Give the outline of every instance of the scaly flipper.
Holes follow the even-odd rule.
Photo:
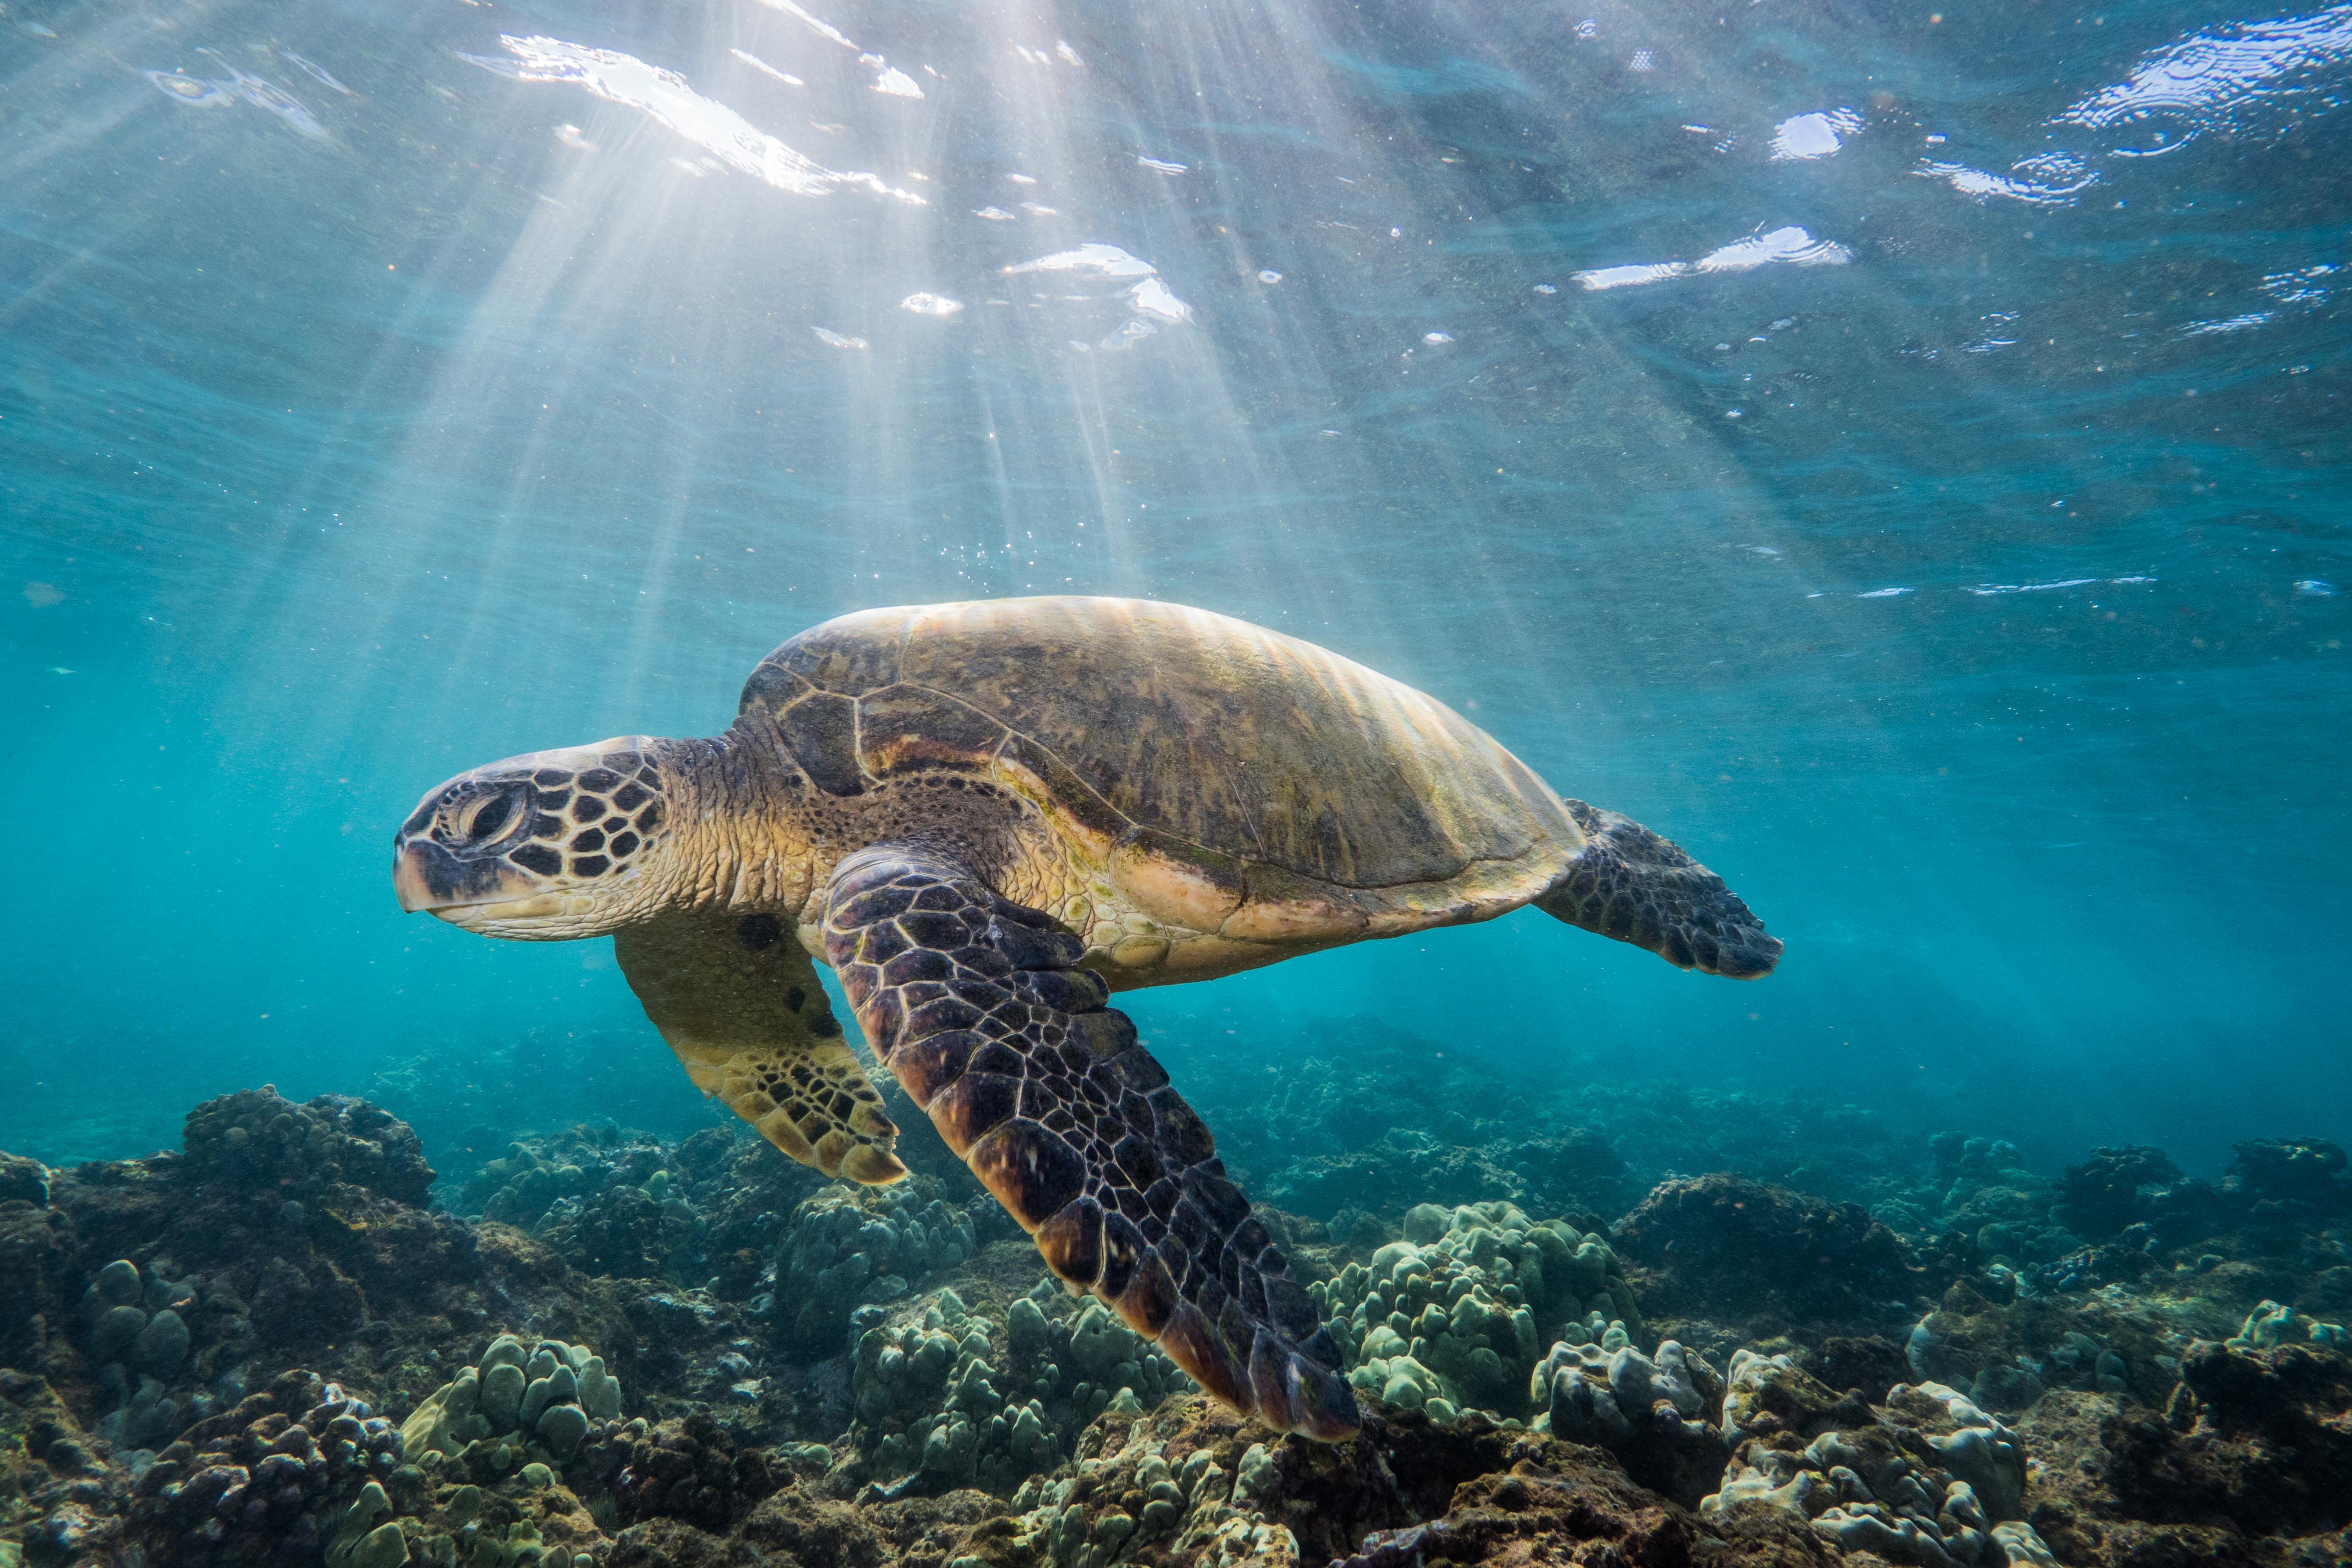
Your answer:
[[[776,914],[672,913],[616,933],[615,955],[634,991],[698,1088],[722,1100],[784,1153],[828,1175],[876,1185],[896,1182],[908,1173],[892,1151],[898,1131],[835,1018],[808,954]]]
[[[1360,1417],[1336,1346],[1244,1195],[1225,1175],[1208,1129],[1171,1086],[1123,1014],[1104,1006],[1108,989],[1097,975],[1074,967],[1084,948],[1041,913],[1001,899],[950,851],[918,842],[870,847],[840,862],[828,887],[824,946],[878,1057],[988,1188],[1033,1237],[1055,1275],[1103,1300],[1220,1399],[1283,1430],[1336,1441],[1355,1432]]]
[[[1719,878],[1676,846],[1626,816],[1570,799],[1563,803],[1588,837],[1588,844],[1551,889],[1534,900],[1538,907],[1569,923],[1652,951],[1680,967],[1740,979],[1758,978],[1773,969],[1784,946]]]

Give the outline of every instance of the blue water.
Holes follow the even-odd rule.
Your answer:
[[[1129,998],[1147,1038],[1195,1091],[1379,1026],[1539,1079],[1760,1089],[1874,1108],[1907,1138],[1950,1127],[2011,1138],[2052,1169],[2094,1142],[2153,1142],[2208,1174],[2242,1137],[2352,1134],[2347,1045],[2347,349],[2352,349],[2352,8],[2223,4],[1360,5],[1216,0],[1177,5],[207,3],[139,8],[12,0],[0,24],[0,715],[13,742],[0,1145],[54,1162],[168,1146],[194,1100],[240,1085],[369,1094],[444,1146],[478,1116],[507,1129],[599,1113],[671,1131],[710,1120],[613,968],[609,944],[495,944],[396,910],[386,845],[423,789],[476,762],[618,732],[712,733],[762,653],[825,616],[861,606],[1036,591],[1142,595],[1202,605],[1317,640],[1455,704],[1569,793],[1636,816],[1719,869],[1790,943],[1780,973],[1753,987],[1696,978],[1530,914]]]

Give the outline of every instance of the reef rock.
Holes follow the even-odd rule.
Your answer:
[[[1636,1481],[1686,1506],[1695,1506],[1719,1483],[1732,1446],[1719,1426],[1726,1381],[1704,1358],[1671,1340],[1662,1342],[1654,1360],[1621,1339],[1617,1343],[1555,1343],[1531,1379],[1531,1396],[1544,1407],[1532,1426],[1559,1438],[1601,1447],[1615,1455]]]
[[[1775,1312],[1791,1321],[1871,1321],[1900,1309],[1926,1282],[1903,1238],[1855,1204],[1832,1202],[1729,1174],[1719,1173],[1663,1183],[1615,1227],[1617,1242],[1647,1268],[1654,1310],[1735,1321]]]
[[[1845,1552],[1862,1551],[1923,1568],[2000,1568],[2055,1561],[2022,1514],[2028,1473],[2025,1447],[2014,1431],[1942,1384],[1899,1385],[1889,1392],[1884,1412],[1876,1414],[1850,1397],[1841,1401],[1783,1354],[1764,1356],[1743,1351],[1733,1356],[1723,1408],[1723,1434],[1737,1445],[1719,1490],[1701,1502],[1702,1514],[1717,1515],[1765,1507],[1807,1521],[1814,1532]]]
[[[210,1568],[214,1564],[275,1563],[322,1553],[341,1533],[353,1506],[370,1488],[378,1497],[403,1460],[399,1432],[361,1401],[306,1370],[279,1373],[265,1390],[198,1424],[156,1456],[138,1479],[129,1531],[160,1568]],[[362,1562],[370,1568],[385,1562],[381,1544]]]
[[[2352,1522],[2352,1361],[2332,1349],[2292,1342],[2261,1349],[2205,1342],[2193,1347],[2180,1363],[2180,1383],[2160,1413],[2135,1407],[2119,1410],[2101,1430],[2101,1440],[2113,1459],[2106,1477],[2117,1498],[2137,1518],[2186,1521],[2224,1517],[2252,1534],[2341,1530]]]
[[[262,1344],[296,1356],[344,1341],[372,1321],[427,1308],[435,1289],[478,1277],[474,1237],[454,1218],[421,1208],[433,1177],[408,1127],[362,1101],[328,1095],[298,1106],[266,1088],[210,1100],[189,1113],[184,1154],[78,1166],[53,1178],[50,1203],[71,1220],[81,1279],[93,1286],[118,1265],[131,1271],[89,1330],[93,1360],[101,1366],[137,1348],[130,1320],[170,1309],[188,1330],[189,1374],[206,1377]],[[158,1354],[175,1335],[165,1330],[149,1342],[146,1353]],[[86,1315],[92,1300],[76,1285]]]

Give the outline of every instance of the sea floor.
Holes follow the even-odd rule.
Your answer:
[[[526,1131],[474,1126],[431,1164],[410,1125],[362,1099],[246,1090],[194,1108],[180,1151],[57,1169],[0,1155],[0,1564],[774,1564],[774,1568],[1528,1564],[2309,1565],[2352,1563],[2352,1157],[2316,1139],[2248,1142],[2218,1184],[2185,1178],[2158,1149],[2095,1149],[2053,1176],[1986,1130],[1906,1142],[1853,1107],[1658,1087],[1589,1087],[1533,1105],[1465,1064],[1433,1082],[1423,1063],[1410,1131],[1372,1111],[1404,1080],[1374,1039],[1234,1089],[1205,1111],[1347,1354],[1366,1417],[1359,1438],[1332,1447],[1281,1436],[1222,1409],[1098,1305],[1065,1296],[1015,1228],[898,1102],[914,1177],[888,1190],[831,1184],[733,1127],[667,1141],[605,1121]]]

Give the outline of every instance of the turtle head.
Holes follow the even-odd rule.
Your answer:
[[[529,940],[565,940],[609,933],[666,902],[667,879],[659,874],[674,812],[657,755],[661,743],[646,737],[620,737],[585,746],[524,754],[461,773],[428,793],[395,835],[394,880],[404,910],[427,913],[478,934]]]

